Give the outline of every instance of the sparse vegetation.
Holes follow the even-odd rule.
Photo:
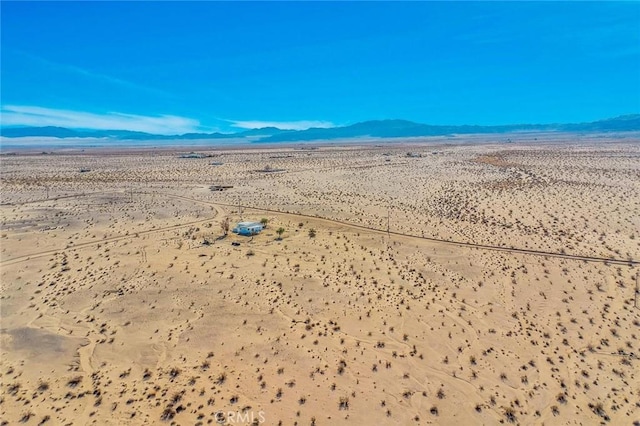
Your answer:
[[[220,224],[221,229],[223,233],[223,236],[227,236],[229,232],[230,228],[230,220],[227,216],[226,218],[223,218]]]
[[[281,147],[288,173],[264,175],[256,172],[273,152],[269,149],[224,151],[224,168],[196,160],[179,163],[174,154],[81,154],[93,170],[79,178],[76,154],[42,157],[36,153],[9,157],[3,166],[2,240],[2,298],[7,348],[1,362],[3,419],[7,424],[72,423],[81,417],[96,424],[150,422],[215,424],[218,409],[248,414],[268,411],[267,423],[388,422],[399,424],[452,423],[461,418],[520,425],[555,422],[633,424],[637,407],[631,391],[637,378],[638,318],[634,297],[639,245],[632,218],[640,217],[640,206],[634,193],[637,149],[626,141],[604,137],[595,142],[534,143],[521,139],[509,148],[475,143],[438,146],[438,156],[416,142],[421,158],[405,158],[406,146],[376,147],[321,148],[309,155],[296,147]],[[262,213],[270,227],[260,236],[223,243],[215,226],[236,216],[253,219]],[[226,191],[201,190],[195,180],[211,175],[214,182],[231,183]]]

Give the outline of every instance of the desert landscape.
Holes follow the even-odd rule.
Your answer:
[[[0,411],[3,424],[174,424],[361,425],[488,424],[640,424],[640,296],[637,292],[640,251],[640,135],[525,134],[396,140],[390,142],[289,144],[224,147],[170,148],[66,149],[1,152],[0,314]],[[254,237],[225,234],[223,224],[266,219],[267,227]]]

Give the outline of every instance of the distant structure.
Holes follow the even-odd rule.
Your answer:
[[[193,159],[206,158],[207,156],[207,155],[199,153],[191,152],[186,154],[182,154],[178,157],[181,158]]]
[[[257,172],[268,173],[274,173],[283,172],[287,171],[285,169],[275,168],[269,165],[267,165],[262,169],[257,170]]]
[[[240,235],[249,236],[256,235],[260,233],[264,229],[264,225],[258,222],[240,222],[232,229],[232,233],[233,232]]]

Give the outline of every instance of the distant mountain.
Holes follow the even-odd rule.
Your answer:
[[[291,130],[283,130],[276,127],[264,127],[262,128],[252,129],[236,133],[235,135],[248,137],[255,136],[260,136],[264,137],[274,135],[291,132]]]
[[[327,140],[360,137],[375,137],[382,138],[405,137],[434,136],[442,136],[454,134],[484,134],[530,131],[554,132],[599,132],[622,131],[640,131],[640,114],[634,114],[594,122],[571,124],[526,124],[493,126],[459,125],[454,126],[422,124],[404,120],[382,120],[361,122],[349,126],[329,128],[313,128],[305,130],[284,132],[260,139],[258,142],[275,142],[292,141]]]
[[[218,132],[213,133],[188,133],[180,135],[168,135],[170,136],[162,135],[153,135],[162,139],[180,139],[191,140],[214,139],[225,139],[230,138],[241,137],[234,134],[226,134]]]
[[[606,132],[611,131],[636,131],[640,130],[640,114],[630,114],[608,119],[606,119],[588,123],[561,125],[562,130],[567,131],[585,132],[598,131],[602,131]]]
[[[274,127],[267,127],[226,134],[217,132],[213,133],[190,133],[171,135],[161,135],[142,132],[123,130],[77,130],[60,127],[48,126],[44,127],[4,127],[0,129],[0,135],[9,138],[33,137],[76,138],[102,138],[122,140],[193,140],[265,137],[285,133],[290,131],[281,129]]]
[[[172,135],[162,135],[124,130],[77,130],[60,127],[0,127],[0,135],[9,138],[33,137],[76,138],[97,138],[121,140],[193,140],[247,138],[258,143],[301,141],[343,139],[361,137],[393,138],[402,137],[441,136],[456,134],[484,134],[529,131],[554,132],[607,132],[640,131],[640,113],[587,123],[567,124],[528,124],[493,126],[459,125],[454,126],[422,124],[404,120],[379,120],[362,122],[347,126],[328,128],[312,128],[300,131],[284,130],[274,127],[252,129],[234,133],[191,133]]]
[[[0,129],[0,135],[8,138],[31,137],[79,138],[102,138],[124,140],[164,140],[183,139],[187,140],[204,139],[215,139],[241,137],[236,134],[210,133],[189,133],[177,135],[162,135],[126,130],[76,130],[60,127],[46,126],[48,127],[4,127]]]
[[[0,134],[5,137],[13,138],[20,137],[37,136],[46,137],[69,138],[78,137],[78,131],[60,127],[46,126],[48,127],[4,127],[0,130]]]

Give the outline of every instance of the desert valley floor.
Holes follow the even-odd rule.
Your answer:
[[[640,301],[636,292],[640,255],[640,138],[588,138],[562,134],[554,139],[475,140],[458,143],[424,141],[387,144],[260,147],[249,149],[198,149],[204,158],[179,158],[190,149],[98,150],[19,153],[1,156],[1,252],[0,415],[3,424],[265,424],[269,425],[578,424],[631,425],[640,421]],[[268,220],[267,228],[256,237],[224,236],[220,223],[227,217],[231,222]],[[212,192],[212,184],[230,187]]]

